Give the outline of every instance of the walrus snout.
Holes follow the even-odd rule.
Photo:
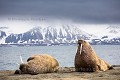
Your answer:
[[[82,40],[78,40],[78,45],[81,46],[82,44]]]
[[[19,69],[23,72],[26,72],[27,65],[25,64],[20,64],[20,65]]]
[[[80,47],[79,51],[80,49],[80,54],[81,56],[82,48],[83,44],[81,44],[85,41],[81,40],[78,40],[78,44]]]
[[[77,43],[79,44],[80,47],[81,45],[81,43]]]

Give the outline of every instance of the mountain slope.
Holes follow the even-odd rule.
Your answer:
[[[0,30],[0,39],[6,36],[6,33],[5,32]]]
[[[110,26],[108,27],[104,30],[97,34],[95,35],[99,37],[95,39],[92,39],[92,44],[100,44],[111,45],[109,44],[115,45],[119,45],[120,43],[120,27],[116,26]]]
[[[5,32],[0,30],[0,43],[5,43],[6,33]]]
[[[116,26],[110,26],[108,27],[104,30],[96,35],[100,37],[105,37],[105,36],[110,39],[115,38],[119,38],[120,36],[120,27]]]
[[[67,25],[65,25],[63,26],[58,28],[56,27],[49,27],[51,26],[43,28],[41,27],[36,27],[27,32],[20,34],[12,34],[7,37],[5,41],[7,43],[40,43],[38,44],[45,43],[50,43],[48,44],[54,43],[52,44],[57,43],[74,43],[79,39],[89,39],[91,37],[90,34],[87,33],[81,30],[77,27],[73,26],[75,27],[71,27]]]
[[[106,28],[106,29],[102,31],[98,34],[93,34],[95,35],[89,34],[81,30],[80,27],[75,26],[71,25],[63,25],[60,27],[50,27],[52,26],[44,27],[35,27],[32,29],[24,33],[18,34],[11,33],[9,34],[8,32],[0,31],[0,44],[25,44],[32,45],[30,44],[35,45],[59,45],[74,44],[76,43],[78,39],[83,39],[88,41],[92,44],[113,44],[117,45],[115,44],[120,44],[120,27],[114,26],[110,26]]]

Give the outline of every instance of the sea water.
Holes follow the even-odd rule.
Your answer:
[[[77,46],[31,46],[17,47],[13,46],[15,47],[0,47],[0,70],[15,70],[19,68],[20,67],[16,64],[19,63],[20,63],[20,56],[22,56],[24,62],[26,62],[26,61],[31,55],[36,54],[48,54],[52,56],[57,59],[61,67],[74,67],[74,60],[77,48]],[[92,45],[92,46],[94,49],[97,55],[101,58],[107,62],[112,65],[120,65],[120,45]]]

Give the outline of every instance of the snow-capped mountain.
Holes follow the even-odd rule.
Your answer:
[[[29,43],[27,44],[31,43],[44,44],[42,43],[53,44],[68,43],[77,43],[75,42],[79,39],[88,39],[92,36],[91,35],[81,30],[77,27],[73,26],[71,27],[67,25],[65,25],[61,27],[54,27],[48,26],[50,27],[43,27],[45,28],[41,27],[36,27],[32,29],[31,30],[21,34],[12,34],[7,37],[5,41],[5,43]]]
[[[50,26],[46,27],[38,26],[40,27],[35,27],[26,32],[18,34],[10,33],[8,35],[8,32],[0,31],[0,44],[12,44],[19,45],[17,44],[22,45],[67,45],[76,44],[77,40],[79,39],[83,39],[88,41],[92,44],[120,44],[120,27],[114,26],[110,26],[106,28],[106,29],[102,31],[98,34],[94,34],[94,35],[88,33],[80,29],[81,28],[76,26],[70,25],[63,25],[60,27],[54,27]]]
[[[108,27],[104,30],[100,32],[97,34],[96,33],[97,38],[96,39],[92,39],[92,43],[95,44],[113,44],[117,45],[120,44],[120,27],[116,26],[110,26]]]
[[[106,36],[107,37],[110,39],[115,38],[119,38],[120,36],[120,27],[116,26],[110,26],[108,27],[104,30],[98,33],[97,36],[102,37]]]
[[[0,30],[0,39],[6,36],[6,33],[5,32]]]
[[[0,43],[5,43],[6,33],[5,32],[0,30]]]

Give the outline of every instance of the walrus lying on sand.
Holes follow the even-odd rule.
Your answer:
[[[46,54],[42,54],[38,55],[34,55],[31,57],[27,59],[27,63],[24,63],[20,64],[20,65],[19,69],[21,70],[17,70],[16,69],[15,74],[36,74],[45,73],[56,72],[58,70],[59,66],[59,65],[58,61],[51,56]]]
[[[75,60],[74,65],[75,63],[75,70],[79,72],[88,72],[101,71],[105,71],[109,69],[112,69],[112,67],[107,63],[98,57],[89,43],[83,40],[78,40],[78,47],[77,52],[75,56]]]

